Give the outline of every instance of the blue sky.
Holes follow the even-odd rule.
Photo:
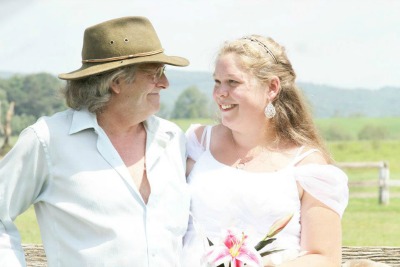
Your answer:
[[[375,89],[386,86],[400,87],[400,1],[390,0],[233,0],[83,0],[0,0],[0,71],[31,73],[44,71],[56,74],[71,71],[80,67],[80,60],[83,32],[86,27],[116,17],[136,15],[147,16],[152,22],[156,29],[167,54],[184,56],[191,61],[191,65],[185,69],[189,71],[212,71],[215,53],[223,41],[254,33],[269,36],[285,46],[298,76],[298,81],[337,86],[344,88],[366,88]]]

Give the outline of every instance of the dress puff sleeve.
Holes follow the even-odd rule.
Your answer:
[[[187,141],[187,156],[195,161],[197,161],[200,156],[205,150],[204,146],[200,143],[195,133],[196,129],[202,126],[201,124],[192,124],[185,133]]]
[[[297,167],[295,171],[295,177],[304,190],[339,214],[341,218],[344,212],[344,211],[347,206],[349,197],[348,178],[346,174],[339,168],[333,165],[306,164]]]

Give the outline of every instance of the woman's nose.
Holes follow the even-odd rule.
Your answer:
[[[229,92],[227,87],[222,85],[220,85],[215,87],[214,91],[216,95],[216,96],[221,97],[226,97],[228,95],[228,91]]]

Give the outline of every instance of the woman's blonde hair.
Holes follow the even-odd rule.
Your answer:
[[[128,83],[132,83],[134,80],[137,67],[136,65],[131,65],[126,67],[120,68],[112,71],[97,75],[89,76],[89,77],[77,80],[68,80],[63,92],[62,92],[66,100],[66,105],[73,109],[78,110],[86,108],[93,113],[101,112],[107,105],[112,95],[110,87],[113,82],[120,78],[124,79]]]
[[[220,50],[217,59],[223,55],[232,53],[238,56],[241,62],[242,67],[264,84],[268,83],[272,77],[278,77],[280,81],[280,91],[277,97],[272,102],[276,110],[276,114],[271,120],[275,130],[276,140],[278,142],[282,141],[319,149],[327,161],[331,163],[332,159],[323,142],[316,128],[308,105],[301,91],[295,84],[296,75],[288,58],[284,47],[277,43],[272,38],[268,38],[257,35],[252,35],[237,40],[226,42]]]

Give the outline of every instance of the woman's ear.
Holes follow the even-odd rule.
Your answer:
[[[121,78],[119,78],[115,79],[115,80],[111,82],[110,88],[113,93],[118,94],[121,92],[120,79]]]
[[[271,80],[270,78],[269,84],[268,97],[270,101],[272,101],[276,98],[280,91],[280,82],[279,78],[275,76]]]

